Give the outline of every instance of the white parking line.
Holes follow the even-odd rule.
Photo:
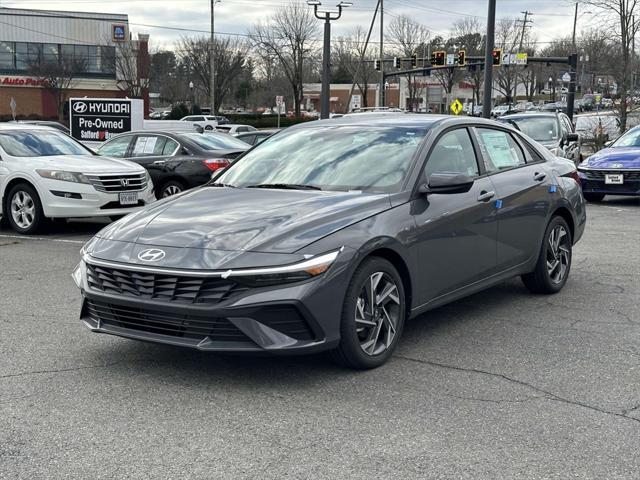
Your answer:
[[[0,234],[0,238],[7,238],[27,240],[49,241],[63,243],[79,244],[82,245],[86,243],[85,241],[79,240],[58,239],[54,238],[40,237],[25,236],[15,235],[10,235]]]

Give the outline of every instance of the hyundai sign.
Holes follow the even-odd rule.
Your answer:
[[[121,99],[87,98],[72,98],[69,105],[71,134],[76,140],[87,142],[100,142],[108,140],[115,135],[137,129],[142,128],[143,116],[143,100]]]

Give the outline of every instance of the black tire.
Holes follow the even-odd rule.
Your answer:
[[[160,199],[180,193],[186,190],[186,186],[182,182],[175,180],[170,180],[170,181],[163,183],[160,188],[157,189],[156,194],[157,198]]]
[[[355,272],[347,289],[343,306],[340,330],[341,338],[338,347],[331,352],[333,359],[344,366],[357,369],[369,369],[378,367],[385,363],[391,356],[400,338],[402,333],[407,310],[404,288],[401,278],[394,266],[388,261],[379,257],[370,257],[363,261]],[[356,318],[358,313],[368,309],[370,305],[360,304],[366,283],[371,281],[372,276],[383,274],[378,284],[381,288],[387,285],[396,284],[398,301],[390,300],[381,307],[387,312],[387,317],[395,322],[395,331],[392,337],[388,334],[394,330],[389,327],[389,322],[373,314],[373,307],[367,318],[371,318],[371,324],[377,319],[382,325],[378,330],[378,336],[374,336],[376,327],[358,327]],[[366,353],[364,345],[372,342],[371,353]],[[377,340],[381,335],[388,340]],[[378,352],[377,347],[379,343],[382,350]],[[390,295],[386,298],[396,298]],[[388,282],[382,285],[382,281]],[[361,310],[357,307],[362,305]]]
[[[572,258],[572,249],[573,241],[570,228],[564,218],[559,216],[554,216],[549,223],[546,229],[535,270],[532,272],[521,276],[523,283],[532,293],[549,294],[554,294],[560,291],[565,285],[570,273]],[[558,233],[558,229],[562,229],[565,233],[558,241],[555,251],[550,245],[555,243],[551,237],[554,232]],[[556,266],[551,272],[549,263]],[[556,260],[559,264],[555,264]]]
[[[37,193],[33,187],[25,183],[21,183],[12,187],[5,198],[5,203],[3,211],[6,212],[7,221],[14,230],[20,234],[29,235],[34,234],[41,230],[46,225],[47,221],[44,215],[41,202]],[[29,214],[26,216],[18,217],[25,219],[25,223],[21,225],[14,218],[12,205],[15,197],[21,195],[25,198],[29,197],[30,201],[26,204],[29,206]],[[31,218],[31,222],[27,222],[28,218]]]
[[[599,202],[603,200],[605,196],[605,194],[599,193],[583,193],[585,199],[589,202]]]

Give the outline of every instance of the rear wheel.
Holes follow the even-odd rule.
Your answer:
[[[29,184],[18,184],[12,188],[6,198],[5,212],[9,223],[14,230],[22,234],[33,234],[43,227],[46,221],[38,194]]]
[[[537,263],[534,271],[521,277],[524,284],[531,292],[550,294],[559,292],[566,284],[570,271],[572,256],[572,241],[571,232],[567,223],[561,216],[554,216],[547,227]]]
[[[172,180],[163,184],[158,191],[159,199],[164,198],[175,195],[182,192],[186,189],[184,185],[178,181]]]
[[[332,352],[335,359],[340,363],[351,368],[368,369],[377,367],[385,363],[391,356],[402,333],[406,314],[405,296],[402,281],[397,271],[391,263],[384,259],[376,257],[371,257],[363,262],[355,272],[346,293],[341,320],[341,338],[338,348]]]
[[[605,194],[599,193],[583,193],[585,200],[586,200],[590,202],[599,202],[603,200],[605,196]]]

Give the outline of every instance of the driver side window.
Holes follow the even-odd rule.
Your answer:
[[[471,139],[468,132],[464,127],[444,134],[437,142],[430,154],[426,164],[425,171],[427,178],[435,173],[458,173],[473,177],[479,176],[479,170],[475,152]]]

